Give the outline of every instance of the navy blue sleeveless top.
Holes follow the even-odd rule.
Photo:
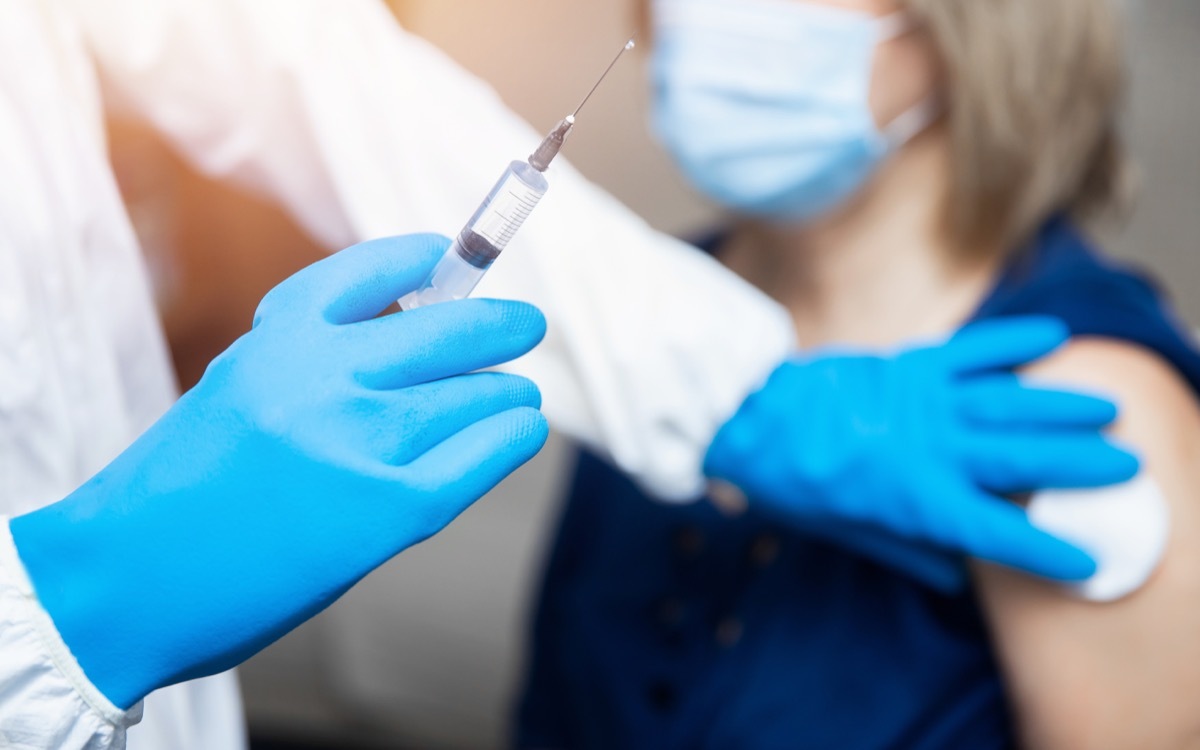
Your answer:
[[[523,748],[658,750],[709,748],[956,749],[1012,748],[1016,744],[1002,683],[977,603],[971,593],[944,597],[857,555],[776,525],[752,511],[731,519],[706,502],[681,507],[659,504],[645,497],[629,480],[592,456],[582,455],[549,564],[534,629],[532,662],[518,723],[518,745]],[[1200,357],[1149,280],[1094,253],[1066,221],[1049,223],[1028,251],[1013,261],[977,314],[976,319],[1030,313],[1056,314],[1077,334],[1100,335],[1137,343],[1159,354],[1200,391]]]

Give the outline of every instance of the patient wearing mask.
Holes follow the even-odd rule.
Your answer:
[[[711,498],[690,506],[657,505],[612,468],[583,455],[550,557],[535,626],[532,662],[518,720],[517,743],[522,748],[1168,748],[1200,746],[1200,515],[1195,496],[1200,480],[1200,358],[1150,279],[1105,257],[1081,231],[1079,220],[1120,208],[1126,164],[1117,128],[1124,70],[1117,0],[650,0],[655,131],[694,187],[730,211],[730,222],[701,246],[791,311],[802,348],[877,352],[944,336],[973,321],[1022,314],[1057,315],[1073,330],[1071,344],[1024,375],[1108,395],[1122,406],[1114,435],[1142,455],[1143,474],[1124,488],[1034,497],[1028,507],[1048,524],[1068,515],[1075,530],[1092,528],[1094,545],[1139,535],[1159,538],[1153,565],[1110,596],[1071,590],[1001,568],[973,562],[968,590],[940,592],[759,511],[752,496],[744,506]]]

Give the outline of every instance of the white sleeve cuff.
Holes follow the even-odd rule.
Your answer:
[[[5,517],[0,517],[0,737],[15,741],[17,747],[52,747],[60,749],[121,750],[125,747],[126,729],[141,720],[142,706],[140,702],[128,711],[120,710],[90,682],[62,639],[51,619],[38,602],[31,583],[19,558]]]

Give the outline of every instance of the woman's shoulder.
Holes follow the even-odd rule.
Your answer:
[[[977,314],[978,319],[1029,314],[1053,315],[1063,320],[1077,341],[1069,358],[1119,360],[1130,365],[1116,368],[1131,382],[1150,377],[1149,370],[1164,364],[1182,378],[1192,392],[1200,394],[1200,350],[1193,335],[1172,309],[1167,293],[1151,275],[1129,264],[1118,262],[1099,250],[1072,223],[1059,219],[1048,224],[1024,254],[1013,261]]]
[[[1113,737],[1115,744],[1169,746],[1195,739],[1200,727],[1188,702],[1155,698],[1153,708],[1143,695],[1171,696],[1200,680],[1200,651],[1193,636],[1200,627],[1200,607],[1192,594],[1200,588],[1200,508],[1194,489],[1200,482],[1200,357],[1192,337],[1172,312],[1161,290],[1149,276],[1106,258],[1067,225],[1045,231],[1023,266],[1011,268],[982,312],[982,317],[1035,313],[1056,315],[1066,322],[1074,335],[1068,345],[1026,370],[1027,377],[1103,394],[1119,404],[1121,416],[1112,431],[1115,438],[1130,446],[1142,457],[1144,473],[1160,492],[1171,519],[1167,549],[1155,573],[1137,593],[1103,607],[1062,595],[1056,587],[995,569],[979,569],[980,592],[1009,681],[1024,741],[1030,747],[1082,745],[1099,736]],[[1156,715],[1153,726],[1114,717]],[[1141,741],[1127,742],[1142,731]]]
[[[977,569],[980,591],[1020,719],[1020,732],[1029,747],[1089,747],[1097,737],[1111,737],[1114,746],[1177,747],[1200,739],[1200,727],[1190,698],[1175,699],[1200,679],[1200,645],[1194,637],[1200,630],[1200,602],[1194,596],[1200,588],[1200,506],[1194,489],[1200,482],[1200,411],[1194,391],[1177,370],[1156,353],[1140,345],[1115,339],[1080,337],[1029,370],[1029,376],[1062,385],[1099,392],[1118,402],[1122,413],[1112,433],[1141,456],[1144,477],[1164,505],[1171,523],[1166,548],[1157,568],[1141,589],[1115,602],[1099,605],[1063,595],[1056,587],[996,569]],[[1153,498],[1142,492],[1136,499],[1148,502]]]
[[[1085,335],[1075,336],[1062,349],[1027,369],[1026,374],[1033,378],[1065,384],[1103,394],[1120,404],[1122,415],[1118,428],[1130,421],[1146,424],[1146,429],[1137,430],[1137,438],[1144,450],[1165,450],[1189,445],[1200,446],[1200,408],[1195,387],[1177,368],[1157,351],[1140,343],[1119,338]]]

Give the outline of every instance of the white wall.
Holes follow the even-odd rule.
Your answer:
[[[1200,0],[1141,0],[1134,15],[1132,96],[1129,111],[1129,127],[1133,148],[1143,173],[1143,192],[1132,221],[1111,247],[1121,255],[1147,264],[1167,283],[1185,317],[1194,325],[1200,325]]]

